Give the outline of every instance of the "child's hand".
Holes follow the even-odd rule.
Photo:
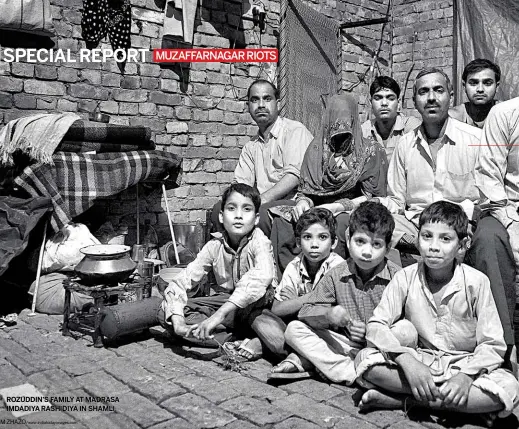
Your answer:
[[[402,369],[405,375],[414,398],[418,401],[425,402],[435,401],[435,400],[441,398],[439,390],[433,380],[429,367],[420,362],[408,353],[403,353],[395,359],[398,364]]]
[[[203,340],[207,340],[212,338],[211,332],[221,323],[220,318],[213,315],[199,324],[198,323],[197,327],[190,331],[195,338]]]
[[[362,343],[365,342],[366,326],[366,324],[360,321],[353,320],[348,328],[350,336],[350,339],[358,343]]]
[[[445,406],[456,407],[462,407],[466,404],[468,397],[468,393],[472,384],[473,380],[471,377],[463,373],[459,373],[447,381],[441,386],[439,390]]]
[[[348,311],[343,307],[338,305],[329,309],[327,316],[329,323],[333,326],[342,327],[346,327],[350,325],[351,321]]]

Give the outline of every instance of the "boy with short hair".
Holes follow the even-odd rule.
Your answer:
[[[251,349],[251,353],[261,351],[260,340],[279,359],[287,356],[284,334],[286,329],[286,322],[295,319],[298,312],[305,303],[309,294],[324,275],[324,274],[345,260],[333,251],[337,244],[336,229],[336,221],[333,215],[329,210],[322,208],[314,208],[307,211],[298,219],[295,229],[296,241],[301,250],[301,254],[293,259],[286,267],[281,281],[275,291],[274,299],[271,310],[264,310],[262,314],[255,319],[252,326],[259,338],[253,339],[247,346]],[[279,364],[272,372],[278,372]]]
[[[231,185],[223,194],[219,221],[223,224],[224,232],[211,234],[215,237],[205,245],[194,260],[171,282],[165,292],[165,298],[162,304],[163,315],[159,317],[165,327],[178,336],[188,337],[192,335],[196,339],[205,341],[211,339],[213,331],[218,327],[232,327],[235,318],[250,324],[251,312],[263,305],[265,293],[276,274],[271,241],[256,227],[259,220],[258,210],[261,203],[259,192],[248,185],[236,183]],[[206,275],[212,271],[217,284],[211,286],[216,293],[210,296],[187,298],[187,292],[198,286]]]
[[[385,287],[400,268],[386,258],[395,224],[390,212],[381,204],[369,201],[363,203],[352,213],[347,240],[350,258],[328,272],[310,294],[305,305],[301,309],[298,315],[299,321],[290,322],[285,333],[286,343],[295,350],[297,354],[306,360],[332,382],[352,384],[356,377],[354,365],[355,356],[365,344],[365,327],[381,297]],[[293,368],[286,368],[286,371],[301,372],[311,369],[303,361],[301,365],[293,363]]]
[[[487,278],[483,273],[457,261],[457,257],[464,249],[467,243],[468,218],[460,206],[446,201],[439,201],[430,205],[420,214],[418,246],[423,261],[401,270],[387,287],[378,306],[368,324],[366,338],[375,348],[364,349],[357,357],[356,363],[359,382],[366,381],[376,386],[364,393],[359,405],[364,410],[375,408],[400,408],[414,404],[431,408],[473,413],[496,413],[500,416],[509,415],[518,402],[519,384],[510,371],[500,368],[506,349],[503,331]],[[419,348],[402,346],[391,331],[391,325],[404,318],[412,323],[418,334]]]

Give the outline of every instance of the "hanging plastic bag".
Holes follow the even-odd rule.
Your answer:
[[[42,36],[54,36],[54,28],[51,11],[50,0],[0,0],[0,29],[15,31],[19,31]]]

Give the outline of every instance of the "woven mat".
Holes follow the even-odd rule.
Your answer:
[[[288,5],[285,22],[286,28],[286,37],[280,44],[280,82],[282,114],[287,117],[302,122],[315,135],[318,129],[324,106],[320,95],[337,94],[341,76],[341,40],[339,36],[339,23],[325,16],[298,0],[288,0]]]

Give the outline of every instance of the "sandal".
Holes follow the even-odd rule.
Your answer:
[[[273,368],[273,370],[278,367],[285,363],[290,363],[295,367],[297,371],[291,372],[270,372],[267,376],[267,380],[293,380],[291,381],[307,379],[312,377],[316,374],[312,371],[306,371],[299,362],[289,357],[284,360]]]
[[[238,360],[244,362],[250,361],[248,362],[254,361],[260,359],[263,355],[262,351],[259,352],[247,346],[253,339],[243,339],[245,340],[237,341],[227,342],[223,344],[223,347],[227,353],[231,354]],[[243,356],[239,351],[244,351],[248,353],[251,357]]]

